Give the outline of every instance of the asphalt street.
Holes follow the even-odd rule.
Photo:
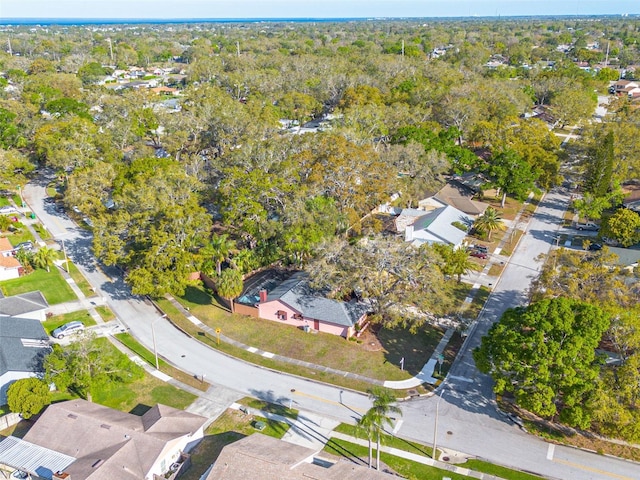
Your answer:
[[[542,474],[550,478],[573,480],[635,479],[640,477],[638,465],[616,459],[558,446],[551,447],[546,442],[526,434],[497,412],[491,389],[491,380],[477,371],[470,354],[491,325],[507,307],[526,304],[526,289],[541,267],[538,257],[548,252],[555,240],[568,199],[568,194],[553,192],[545,197],[492,294],[480,318],[471,332],[439,396],[417,399],[402,404],[404,415],[395,427],[400,436],[429,444],[433,443],[434,421],[438,410],[438,445],[486,459],[496,463]],[[31,208],[57,240],[64,241],[68,254],[118,318],[143,345],[152,350],[154,332],[158,354],[181,369],[214,384],[247,395],[309,411],[341,421],[355,421],[371,404],[365,395],[254,366],[222,354],[183,334],[162,318],[153,306],[142,298],[132,295],[116,269],[98,268],[91,251],[91,233],[79,227],[51,204],[44,202],[46,178],[39,184],[34,182],[25,187],[24,195]]]

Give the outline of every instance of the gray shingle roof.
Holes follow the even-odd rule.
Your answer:
[[[48,338],[42,325],[38,320],[0,316],[0,376],[9,371],[30,372],[42,372],[42,359],[50,350]]]
[[[268,294],[267,301],[279,300],[301,313],[304,317],[344,326],[351,327],[370,309],[368,303],[354,301],[346,302],[330,299],[311,289],[308,283],[308,276],[303,272],[297,272],[288,279],[281,283]]]
[[[8,297],[0,298],[0,315],[16,316],[45,309],[49,307],[48,303],[40,291],[34,291]]]

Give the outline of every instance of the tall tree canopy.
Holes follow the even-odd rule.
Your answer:
[[[199,204],[197,192],[200,185],[191,177],[187,176],[179,163],[171,159],[140,159],[123,168],[116,179],[113,199],[117,207],[94,220],[94,246],[96,254],[107,265],[120,265],[126,269],[126,277],[135,294],[160,295],[169,291],[178,293],[185,290],[188,274],[196,269],[195,250],[209,234],[211,219]]]
[[[518,405],[538,415],[548,418],[558,415],[561,420],[571,425],[586,428],[590,425],[591,417],[585,403],[594,391],[599,372],[595,350],[609,325],[608,317],[597,307],[566,298],[555,298],[506,311],[499,322],[494,324],[480,346],[474,352],[474,358],[479,369],[484,373],[491,374],[495,382],[495,392],[499,394],[509,393],[514,395]]]

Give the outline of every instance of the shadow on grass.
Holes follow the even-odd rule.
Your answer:
[[[433,353],[440,340],[444,333],[444,331],[434,326],[433,328],[421,329],[414,334],[406,329],[397,329],[391,330],[375,328],[372,331],[376,336],[378,340],[387,353],[385,355],[386,361],[395,365],[399,365],[404,357],[403,365],[404,369],[412,375],[418,374],[422,369]]]
[[[340,456],[353,462],[364,466],[368,466],[368,460],[362,459],[355,453],[351,451],[339,443],[332,439],[330,439],[326,444],[325,451]]]
[[[202,289],[192,286],[187,286],[183,298],[187,301],[194,304],[201,305],[211,305],[211,297]]]

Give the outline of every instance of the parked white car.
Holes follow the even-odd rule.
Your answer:
[[[51,333],[54,338],[61,339],[66,336],[74,334],[81,333],[85,328],[82,322],[78,321],[72,321],[61,326],[57,328]]]
[[[6,206],[4,206],[0,207],[0,214],[6,214],[13,213],[17,213],[18,211],[15,207],[8,205]]]

